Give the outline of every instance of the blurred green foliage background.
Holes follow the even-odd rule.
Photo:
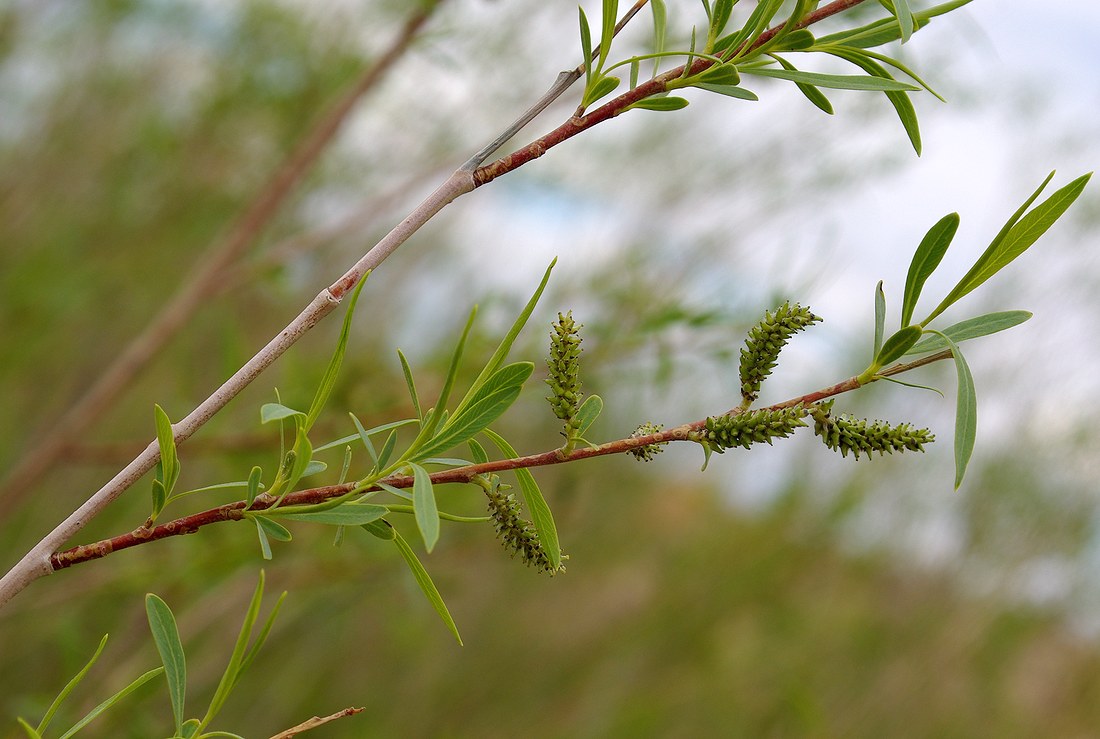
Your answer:
[[[303,527],[264,565],[251,529],[241,523],[139,548],[37,582],[0,613],[0,734],[15,736],[14,716],[37,718],[106,632],[112,637],[98,667],[64,710],[73,719],[156,662],[143,611],[143,593],[156,591],[175,609],[189,657],[191,714],[214,689],[262,564],[270,592],[291,593],[266,647],[217,724],[246,736],[264,736],[353,704],[367,710],[310,736],[754,736],[1094,736],[1100,732],[1100,651],[1076,623],[1096,586],[1074,584],[1085,600],[1041,596],[1044,578],[1064,578],[1068,561],[1086,569],[1097,547],[1096,495],[1080,467],[1096,444],[1087,426],[1066,424],[1056,445],[1038,428],[991,440],[958,497],[932,497],[956,534],[947,556],[925,557],[906,546],[930,488],[949,490],[949,412],[927,415],[924,398],[892,401],[878,388],[846,407],[939,425],[941,456],[841,464],[816,445],[723,456],[698,475],[698,455],[670,451],[648,465],[609,459],[538,472],[570,556],[568,573],[548,580],[506,558],[487,527],[449,526],[427,565],[459,624],[466,646],[457,648],[388,545],[360,536],[332,548],[329,531]],[[15,4],[0,9],[0,409],[0,471],[9,469],[56,429],[57,420],[163,304],[316,120],[392,38],[411,8],[396,2],[349,3],[324,8],[288,3],[117,2]],[[553,254],[562,257],[553,284],[516,354],[538,361],[550,315],[568,307],[585,325],[585,384],[610,404],[595,433],[616,439],[642,420],[681,422],[724,409],[735,393],[737,348],[746,327],[777,300],[819,290],[839,248],[805,213],[830,207],[860,183],[889,176],[900,130],[870,142],[854,167],[850,150],[825,143],[836,131],[784,122],[714,156],[704,111],[683,113],[593,134],[453,206],[370,278],[340,385],[318,430],[332,439],[351,432],[343,410],[378,424],[410,413],[393,347],[407,350],[426,395],[435,390],[463,314],[477,301],[482,313],[466,356],[486,356]],[[7,566],[108,478],[151,438],[154,401],[179,419],[453,168],[576,56],[569,8],[456,0],[442,6],[411,51],[367,98],[279,216],[260,233],[247,259],[83,439],[33,488],[5,488],[0,501],[0,557]],[[339,328],[320,327],[181,450],[184,487],[244,478],[253,464],[274,465],[278,436],[258,423],[258,406],[279,390],[290,404],[306,405]],[[791,355],[791,378],[824,386],[855,369],[865,336],[848,327]],[[88,736],[162,736],[172,719],[160,684],[147,686],[85,732]],[[500,428],[521,452],[551,449],[559,440],[537,378]],[[144,482],[81,533],[80,543],[133,529],[148,515]],[[760,264],[761,221],[796,223],[815,246]],[[439,491],[449,511],[480,515],[479,493],[458,488]],[[879,126],[886,113],[855,97],[845,114],[857,125]],[[1013,380],[992,373],[983,398],[1007,392]],[[209,497],[180,504],[177,514],[233,499]]]

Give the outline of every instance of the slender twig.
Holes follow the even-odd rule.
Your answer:
[[[492,165],[474,170],[458,169],[402,221],[333,284],[321,291],[297,317],[216,391],[186,417],[172,427],[177,444],[184,441],[246,387],[314,325],[336,308],[344,296],[370,271],[376,267],[450,202],[498,176],[542,155],[549,148],[583,130],[613,117],[638,100],[663,91],[671,73],[666,73],[581,118],[572,118],[565,125],[530,145]],[[160,457],[155,440],[136,458],[29,551],[0,581],[0,607],[31,582],[52,572],[51,553],[55,551],[154,466]],[[805,24],[818,21],[849,8],[864,0],[836,0],[807,17]],[[769,39],[779,32],[780,26],[765,32],[761,39]],[[700,71],[711,63],[705,60],[699,60]]]
[[[597,457],[626,453],[647,445],[691,440],[691,434],[704,428],[706,423],[704,419],[645,435],[626,437],[595,446],[579,447],[567,452],[560,448],[535,454],[463,466],[432,473],[430,477],[433,484],[469,483],[483,475],[559,464]],[[250,512],[265,510],[275,501],[258,498],[250,507],[242,500],[173,520],[156,526],[144,526],[127,533],[53,554],[49,561],[54,571],[107,556],[112,553],[166,538],[195,533],[203,527],[222,522],[244,520],[246,506]],[[293,506],[318,504],[350,493],[360,487],[356,481],[304,490],[286,495],[280,505]],[[864,386],[855,376],[826,388],[768,406],[762,410],[775,410],[814,403]],[[950,351],[943,351],[910,363],[895,365],[881,372],[880,376],[896,375],[950,357]],[[365,493],[383,489],[383,485],[400,489],[412,487],[414,478],[404,475],[392,475],[361,491]],[[727,412],[731,414],[744,413],[745,409],[738,407]]]
[[[687,70],[685,65],[667,71],[617,97],[600,107],[582,116],[574,116],[557,128],[522,148],[488,165],[480,167],[474,171],[476,186],[481,186],[543,155],[552,148],[579,133],[622,113],[635,103],[651,96],[665,92],[669,83],[685,75],[685,70],[691,75],[700,73],[714,64],[710,59],[702,58],[691,62],[691,69]],[[795,28],[803,28],[859,4],[865,0],[837,0],[809,14],[797,24]],[[778,25],[761,34],[752,44],[750,48],[757,48],[769,42],[784,26]]]
[[[338,103],[331,108],[303,138],[223,237],[210,245],[192,272],[149,324],[117,357],[78,401],[59,419],[50,425],[50,433],[21,458],[0,486],[0,516],[10,511],[31,492],[44,474],[54,467],[70,445],[87,431],[133,382],[135,378],[210,297],[218,292],[227,271],[240,260],[247,248],[271,221],[339,131],[358,101],[374,86],[405,52],[441,0],[436,0],[413,13],[386,51],[372,63]]]
[[[325,717],[314,717],[291,728],[270,737],[270,739],[291,739],[299,734],[336,720],[360,713],[366,709],[363,708],[349,707]]]

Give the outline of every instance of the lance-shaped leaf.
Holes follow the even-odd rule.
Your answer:
[[[169,606],[159,597],[151,593],[146,595],[146,612],[155,645],[164,666],[177,736],[182,730],[184,718],[186,690],[186,661],[175,618]]]
[[[905,354],[907,350],[915,344],[921,337],[923,330],[920,326],[913,325],[905,327],[886,339],[876,357],[874,364],[878,367],[882,367],[896,360]]]
[[[886,312],[886,303],[883,288],[883,282],[881,279],[876,286],[874,303],[875,309],[875,316],[874,339],[872,361],[877,358],[881,350],[884,336]]]
[[[699,82],[692,85],[697,88],[739,99],[751,101],[758,101],[759,99],[757,95],[751,91],[738,86],[728,85],[719,85]],[[636,103],[633,107],[638,107],[656,110],[675,110],[686,106],[681,104],[671,107],[660,107],[644,106]],[[670,98],[650,98],[646,100],[656,101],[661,100],[667,100]],[[687,101],[681,98],[671,98],[674,100],[684,100],[685,105]]]
[[[160,462],[163,475],[162,481],[166,495],[170,495],[179,477],[180,469],[171,421],[165,412],[159,405],[155,405],[155,421],[159,451],[161,458]]]
[[[352,293],[346,312],[336,347],[316,392],[306,417],[305,430],[311,429],[326,403],[336,382],[345,353],[349,338],[351,325],[356,305],[360,294],[370,274],[368,271],[359,282]]]
[[[414,464],[410,464],[414,479],[413,492],[413,504],[416,523],[424,541],[426,549],[430,554],[438,540],[440,532],[440,519],[434,492],[429,473],[421,466]]]
[[[802,82],[796,82],[796,85],[806,98],[817,107],[826,113],[831,115],[834,111],[830,102],[818,88],[813,85]],[[779,56],[774,55],[772,56],[785,70],[792,71],[798,71],[790,62]]]
[[[96,718],[108,709],[136,690],[145,683],[164,672],[163,666],[148,671],[96,706],[58,738],[61,739],[69,739]]]
[[[979,258],[971,269],[926,320],[925,324],[944,310],[975,289],[1018,257],[1041,237],[1065,212],[1081,193],[1091,177],[1091,173],[1079,177],[1057,191],[1025,215],[1025,211],[1031,205],[1054,176],[1053,171],[1041,185],[1013,215]]]
[[[364,503],[346,502],[335,507],[327,509],[293,511],[287,514],[284,509],[278,509],[278,517],[290,520],[329,525],[346,526],[361,525],[382,518],[389,510],[384,506]]]
[[[561,548],[552,513],[533,476],[528,469],[516,469],[515,473],[520,485],[520,489],[543,548],[550,560],[552,571],[557,570],[561,564]],[[489,429],[485,429],[484,433],[500,450],[502,454],[514,459],[519,455],[504,438]]]
[[[601,37],[599,53],[598,68],[602,70],[604,66],[610,50],[613,41],[618,9],[618,0],[603,0],[602,7],[602,22]]]
[[[963,479],[975,445],[977,422],[977,409],[976,392],[972,374],[956,343],[941,332],[935,332],[943,339],[952,352],[957,373],[957,391],[956,420],[954,446],[956,474],[955,479],[955,490],[959,488]]]
[[[781,8],[784,0],[760,0],[740,30],[717,41],[714,46],[713,53],[720,55],[727,51],[736,51],[740,54],[745,52],[748,48],[748,43],[757,38],[767,28],[771,21]]]
[[[423,419],[423,415],[412,372],[409,364],[404,354],[399,348],[397,351],[406,383],[407,387],[414,410],[418,418]]]
[[[884,76],[858,75],[838,75],[782,69],[773,69],[764,67],[756,68],[745,67],[741,71],[745,74],[770,77],[808,84],[826,88],[862,91],[918,91],[919,87],[893,79],[888,73]]]
[[[519,391],[536,366],[529,362],[517,362],[500,368],[471,396],[471,404],[453,416],[434,437],[418,449],[412,459],[421,461],[445,451],[474,437],[511,407],[519,396]]]
[[[667,24],[667,10],[664,0],[651,0],[649,4],[651,9],[653,20],[653,47],[655,56],[654,61],[653,76],[656,76],[659,70],[660,60],[660,54],[664,51],[665,47]]]
[[[679,110],[688,106],[689,101],[684,98],[678,97],[650,97],[638,101],[627,107],[626,110],[635,109],[641,109],[666,112]],[[705,89],[717,86],[705,86],[699,85]]]
[[[577,426],[576,431],[579,436],[585,434],[601,413],[605,404],[599,395],[591,395],[586,398],[577,411],[575,419]]]
[[[481,387],[503,364],[514,342],[530,317],[544,291],[556,262],[556,257],[546,269],[539,285],[494,352],[492,356],[473,383],[465,398],[455,409],[455,415],[459,415],[470,403],[477,392]]]
[[[941,333],[957,344],[964,341],[996,333],[1018,325],[1033,317],[1031,312],[1020,310],[987,313],[986,314],[962,321],[946,328],[941,331],[925,337],[907,351],[906,355],[922,354],[939,351],[949,348],[948,344],[939,334]]]
[[[906,91],[892,90],[885,90],[884,93],[894,108],[904,128],[917,155],[921,154],[922,147],[918,121],[914,107]],[[862,68],[871,75],[888,80],[894,79],[885,68],[858,50],[839,47],[834,47],[827,50],[832,54]],[[909,90],[917,90],[918,88],[910,85]]]
[[[925,282],[938,266],[956,233],[960,220],[958,213],[951,213],[941,219],[928,231],[915,252],[907,275],[902,306],[901,327],[910,325],[913,313]]]
[[[45,732],[60,706],[87,674],[98,659],[106,645],[108,637],[105,633],[90,659],[79,672],[70,680],[50,705],[42,719],[35,730],[36,735],[40,735]]]
[[[261,406],[261,423],[265,424],[274,421],[282,420],[287,418],[300,416],[304,418],[306,415],[304,412],[291,408],[280,403],[266,403]]]
[[[259,580],[247,610],[229,661],[205,715],[199,724],[200,729],[207,727],[222,707],[243,673],[254,659],[256,654],[264,644],[287,593],[282,593],[255,639],[251,637],[258,618],[264,590],[265,574],[261,569]],[[252,640],[251,648],[248,644]]]
[[[418,585],[440,617],[454,636],[459,645],[463,644],[456,625],[439,592],[434,583],[408,543],[396,530],[382,522],[375,522],[374,526],[382,526],[377,532],[368,525],[364,527],[380,538],[388,538],[394,541],[397,548],[409,567]]]

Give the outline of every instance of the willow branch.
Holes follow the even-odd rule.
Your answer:
[[[591,458],[625,453],[649,445],[692,440],[692,434],[705,428],[706,418],[646,435],[628,437],[589,447],[579,447],[568,452],[560,448],[530,455],[469,465],[436,472],[429,475],[433,484],[467,484],[483,475],[573,462]],[[195,533],[207,526],[223,522],[243,520],[248,513],[266,510],[275,502],[260,497],[249,507],[245,501],[237,501],[173,520],[156,526],[144,526],[124,534],[52,554],[49,562],[54,571],[107,556],[115,552],[167,538]],[[304,490],[289,494],[282,501],[281,506],[313,505],[346,495],[360,488],[356,481]],[[768,406],[761,410],[776,410],[815,403],[859,388],[868,383],[861,383],[856,375],[829,387]],[[879,376],[896,375],[952,356],[950,351],[943,351],[910,363],[895,365],[881,372]],[[383,490],[383,485],[404,490],[413,486],[413,477],[405,475],[392,475],[362,490],[364,493]],[[727,412],[731,414],[744,413],[745,409],[738,407]]]
[[[302,312],[216,391],[172,428],[177,445],[186,440],[245,388],[303,335],[338,306],[344,296],[370,271],[374,269],[449,203],[476,187],[472,170],[460,168],[456,171],[336,281],[321,291]],[[0,607],[33,581],[52,572],[51,554],[77,533],[100,512],[154,467],[159,459],[158,446],[155,439],[128,465],[26,553],[20,561],[0,579]],[[556,81],[553,91],[560,86]]]
[[[488,165],[480,167],[474,171],[476,186],[480,186],[529,162],[542,156],[553,147],[592,127],[617,116],[639,101],[667,91],[669,83],[685,75],[698,74],[715,64],[710,59],[696,59],[688,70],[686,64],[665,72],[643,83],[596,109],[582,116],[574,116],[557,128],[522,148]],[[836,0],[811,13],[795,25],[796,29],[804,28],[832,16],[850,9],[865,0]],[[783,23],[764,32],[750,45],[750,49],[758,48],[768,43],[783,29]]]

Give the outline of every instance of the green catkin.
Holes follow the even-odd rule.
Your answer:
[[[872,452],[887,453],[910,451],[924,451],[924,445],[933,442],[935,437],[928,429],[917,428],[906,422],[893,426],[886,422],[878,420],[871,422],[846,416],[835,416],[831,415],[832,401],[814,405],[811,410],[814,420],[815,433],[829,449],[840,452],[845,458],[849,450],[857,460],[861,452],[867,453],[869,459]]]
[[[773,410],[763,409],[707,418],[704,427],[697,440],[704,442],[714,451],[721,453],[731,447],[741,447],[748,448],[755,443],[765,442],[771,445],[773,438],[785,438],[791,435],[796,428],[808,425],[802,420],[807,414],[806,409],[800,404],[792,407]]]
[[[657,454],[663,451],[664,443],[655,443],[638,447],[630,450],[629,453],[639,460],[647,462],[652,460]],[[656,424],[649,421],[638,426],[636,430],[630,435],[633,438],[644,436],[658,432],[664,428],[663,424]]]
[[[575,417],[582,397],[579,370],[580,344],[582,340],[578,334],[580,326],[574,322],[570,311],[564,314],[559,313],[551,333],[550,355],[547,361],[549,376],[545,382],[551,387],[552,395],[547,397],[556,416],[565,422],[564,434],[568,439],[575,433],[577,426]]]
[[[740,355],[740,369],[741,393],[746,407],[758,398],[762,383],[776,366],[779,354],[791,336],[822,319],[796,303],[792,306],[789,302],[785,303],[773,312],[766,312],[764,319],[754,326],[750,331]]]
[[[521,516],[520,507],[515,495],[502,491],[498,476],[493,475],[484,487],[488,502],[488,510],[494,522],[497,536],[513,558],[518,554],[524,563],[552,576],[565,570],[564,564],[554,569],[533,525]],[[562,555],[561,560],[569,559],[566,555]]]

